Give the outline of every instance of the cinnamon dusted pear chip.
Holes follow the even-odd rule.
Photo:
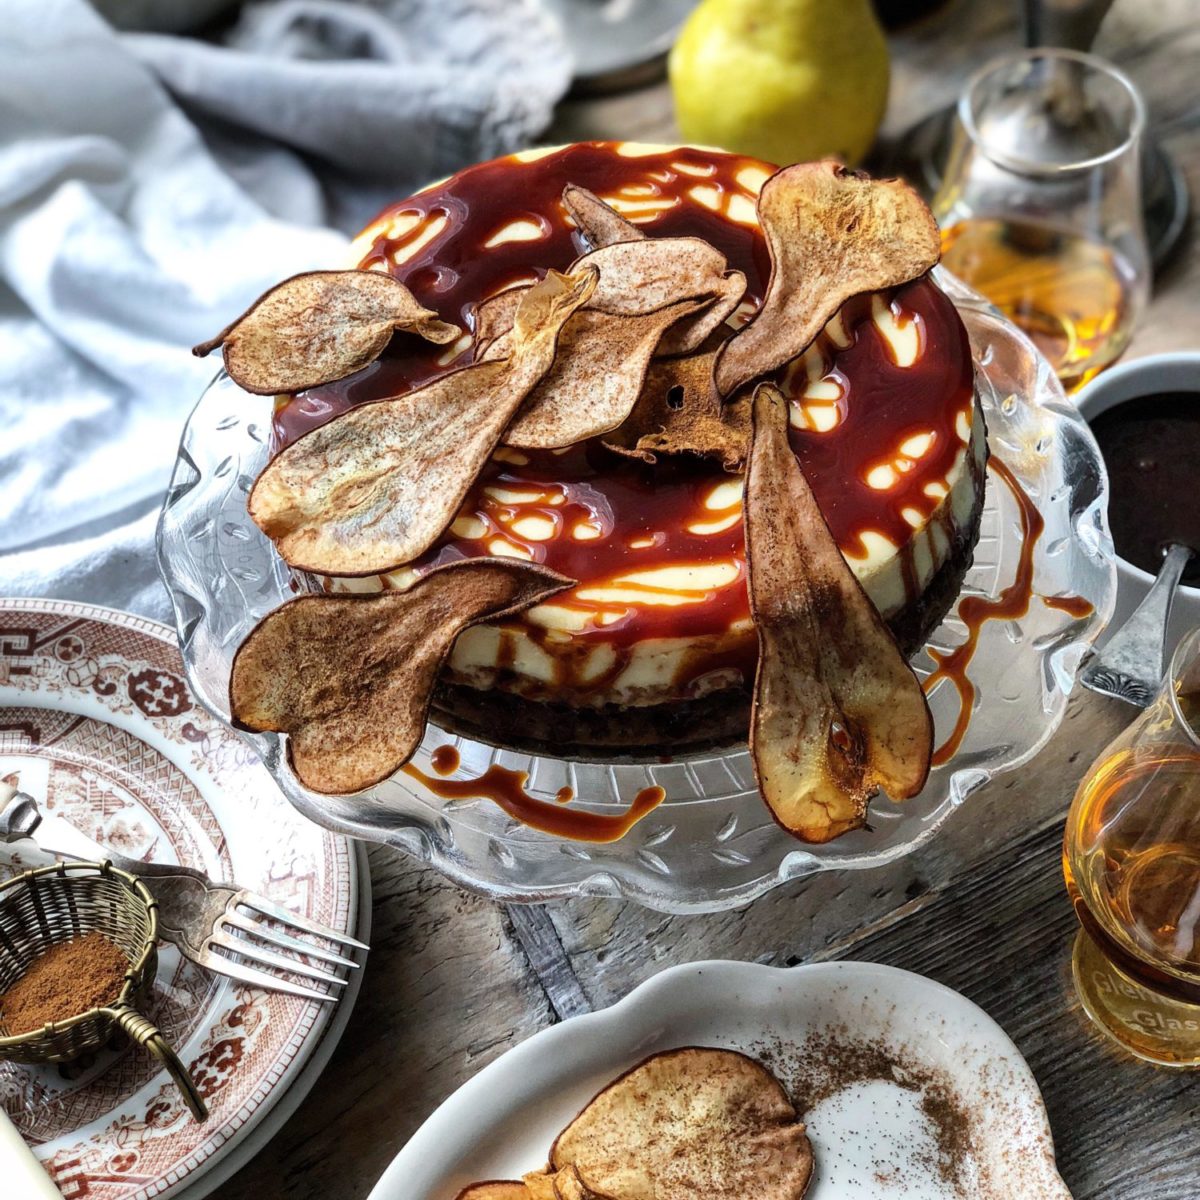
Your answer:
[[[524,284],[507,288],[495,294],[474,307],[474,358],[477,362],[489,358],[504,357],[507,346],[501,346],[497,353],[488,354],[494,345],[512,331],[515,315],[521,301],[532,285]]]
[[[582,1180],[573,1166],[569,1166],[555,1173],[548,1170],[528,1173],[523,1176],[524,1200],[611,1200],[588,1187]]]
[[[621,242],[644,240],[645,233],[585,188],[569,183],[563,193],[564,206],[591,247],[599,249]],[[707,337],[727,320],[737,308],[746,290],[746,277],[739,271],[728,271],[717,290],[716,302],[691,320],[682,321],[665,336],[657,351],[662,356],[689,354],[701,346]]]
[[[522,1178],[529,1200],[558,1200],[555,1188],[554,1175],[544,1169],[543,1171],[526,1173]]]
[[[267,615],[252,631],[236,652],[230,682],[230,711],[239,728],[288,734],[288,754],[294,773],[307,788],[324,793],[354,793],[387,777],[411,758],[423,736],[430,695],[444,661],[460,631],[472,624],[522,611],[569,587],[572,581],[548,569],[512,559],[475,559],[459,561],[427,572],[405,591],[351,596],[310,595],[294,599]]]
[[[863,824],[869,798],[882,787],[894,801],[911,797],[924,787],[932,752],[932,721],[922,688],[834,540],[788,441],[787,401],[773,385],[761,385],[755,393],[744,508],[750,603],[760,643],[749,747],[761,793],[779,823],[805,841],[823,843]]]
[[[747,391],[722,404],[712,384],[713,367],[718,351],[713,350],[682,358],[652,361],[641,393],[632,414],[621,427],[605,437],[605,446],[621,455],[655,463],[661,455],[689,454],[720,460],[729,471],[739,468],[744,461],[750,428],[750,400]]]
[[[573,1165],[568,1165],[553,1176],[556,1200],[612,1200],[595,1191],[584,1182]]]
[[[624,315],[583,309],[574,315],[560,335],[558,352],[553,367],[528,396],[503,438],[505,445],[527,449],[547,449],[567,446],[614,430],[626,420],[638,399],[653,355],[666,329],[704,305],[705,301],[685,300],[648,314]]]
[[[646,315],[686,300],[705,301],[725,312],[715,323],[706,308],[696,308],[696,318],[684,313],[664,340],[671,353],[681,353],[700,342],[737,306],[746,284],[740,272],[726,272],[726,259],[717,249],[695,237],[649,239],[617,243],[588,252],[571,264],[571,273],[594,268],[599,272],[599,282],[587,305],[587,310],[625,316]],[[507,356],[509,331],[519,298],[531,285],[517,286],[495,294],[476,306],[476,359]]]
[[[716,384],[722,396],[794,359],[808,347],[845,301],[860,294],[898,286],[929,272],[941,256],[938,228],[927,206],[910,186],[898,179],[874,180],[833,161],[787,166],[765,182],[757,202],[759,220],[766,238],[773,268],[764,301],[755,316],[726,343],[716,366]]]
[[[721,294],[726,272],[726,260],[719,250],[697,237],[653,238],[617,243],[594,250],[576,260],[570,270],[596,269],[601,275],[595,291],[587,307],[600,311],[629,315],[651,312],[685,299],[713,299]]]
[[[474,1183],[459,1192],[455,1200],[531,1200],[530,1192],[524,1183],[518,1181],[490,1180]]]
[[[801,1200],[812,1174],[813,1158],[805,1128],[779,1082],[757,1062],[734,1051],[692,1047],[654,1055],[602,1090],[556,1139],[550,1154],[551,1167],[558,1173],[572,1166],[582,1186],[611,1200]]]
[[[202,357],[221,345],[227,372],[242,389],[258,394],[293,393],[346,377],[376,361],[396,331],[408,331],[439,345],[453,341],[461,331],[418,303],[407,287],[384,272],[365,270],[303,272],[273,287],[214,339],[196,346],[192,353]]]
[[[323,574],[351,576],[381,573],[414,559],[432,544],[453,519],[471,485],[526,396],[553,365],[558,335],[569,317],[588,299],[598,279],[595,270],[567,275],[552,272],[523,295],[506,358],[468,366],[401,396],[357,406],[297,440],[273,459],[259,477],[249,497],[249,513],[291,566]]]
[[[567,184],[562,195],[563,204],[588,244],[595,250],[615,243],[642,240],[646,236],[644,232],[617,212],[588,189],[574,184]]]
[[[545,1171],[526,1174],[522,1181],[484,1181],[472,1184],[458,1194],[455,1200],[611,1200],[588,1187],[580,1178],[573,1166],[553,1174]]]
[[[689,355],[699,349],[710,336],[723,326],[738,307],[745,293],[747,285],[746,278],[742,272],[734,270],[727,273],[718,286],[716,296],[712,303],[694,316],[680,320],[668,330],[657,348],[656,354],[661,357]]]

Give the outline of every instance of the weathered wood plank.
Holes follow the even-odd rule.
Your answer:
[[[546,907],[541,905],[508,905],[505,910],[512,933],[530,968],[540,982],[557,1019],[562,1020],[591,1011],[591,1006],[558,936],[556,928]]]
[[[374,898],[371,946],[360,996],[343,1038],[320,1081],[282,1131],[256,1159],[213,1194],[221,1200],[262,1200],[285,1196],[300,1200],[359,1200],[367,1194],[397,1151],[438,1103],[490,1061],[555,1019],[542,987],[507,932],[501,907],[466,895],[427,868],[386,847],[372,847],[370,854]]]

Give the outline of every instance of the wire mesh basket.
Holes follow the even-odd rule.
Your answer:
[[[157,902],[140,880],[107,864],[71,862],[29,870],[0,885],[0,994],[8,990],[50,947],[97,931],[120,949],[130,965],[118,995],[106,1006],[92,1008],[24,1033],[10,1033],[0,1012],[0,1058],[30,1063],[70,1061],[105,1044],[117,1028],[161,1060],[197,1121],[206,1119],[207,1108],[187,1070],[155,1025],[141,1014],[157,971]]]

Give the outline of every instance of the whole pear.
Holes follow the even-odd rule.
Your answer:
[[[886,40],[869,0],[702,0],[682,29],[668,60],[678,126],[685,141],[724,148],[779,165],[833,156],[853,165],[865,155],[883,118],[888,93],[889,61]]]

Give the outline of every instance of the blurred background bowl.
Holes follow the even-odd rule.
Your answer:
[[[176,34],[193,32],[239,4],[241,0],[91,0],[93,7],[116,28],[124,31],[171,33]]]

